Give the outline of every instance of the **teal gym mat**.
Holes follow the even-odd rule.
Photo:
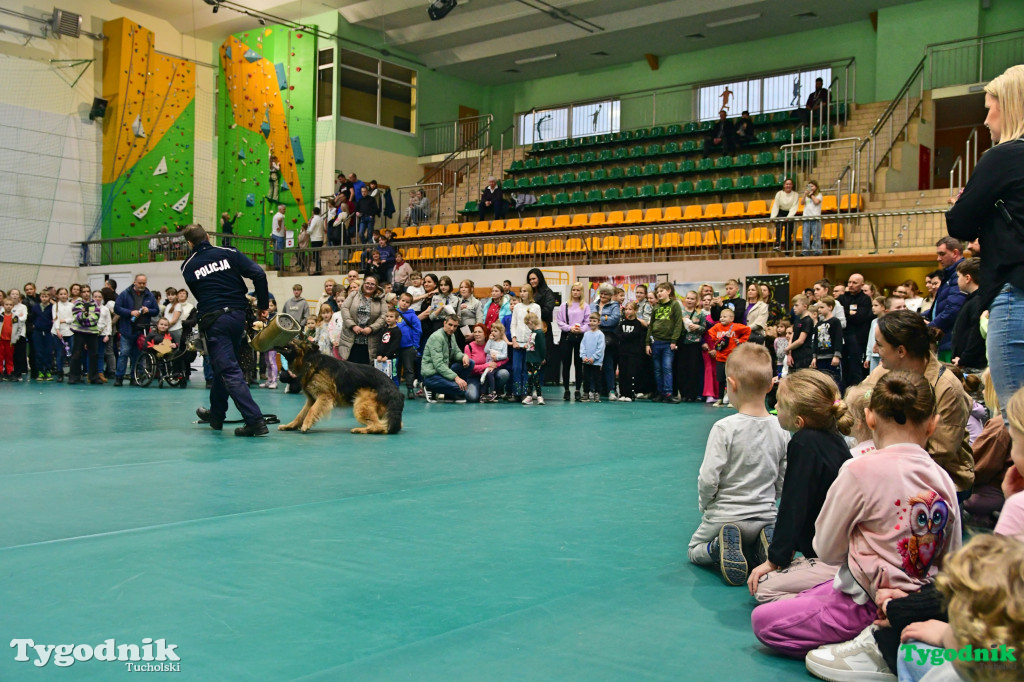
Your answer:
[[[757,642],[750,630],[751,601],[744,588],[727,588],[716,573],[688,564],[685,545],[698,523],[696,479],[709,427],[730,412],[696,405],[562,403],[560,390],[549,388],[547,406],[406,403],[403,432],[394,436],[351,435],[352,411],[338,409],[309,434],[276,432],[263,439],[242,439],[192,423],[208,393],[197,386],[188,390],[23,383],[0,385],[5,431],[0,491],[6,513],[0,522],[0,604],[5,643],[30,638],[37,644],[141,644],[144,637],[176,645],[176,680],[783,680],[807,678],[802,662],[774,656]],[[0,656],[0,680],[125,680],[126,663],[91,660],[64,667],[18,662],[14,646]],[[254,388],[260,407],[288,422],[301,407],[302,397]]]

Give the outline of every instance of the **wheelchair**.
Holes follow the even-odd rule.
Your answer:
[[[158,388],[162,388],[165,382],[172,387],[187,388],[189,377],[191,373],[191,364],[197,356],[198,331],[195,327],[195,317],[183,322],[181,340],[174,352],[161,355],[151,348],[143,349],[133,370],[133,378],[140,387],[148,387],[154,380],[158,380]]]

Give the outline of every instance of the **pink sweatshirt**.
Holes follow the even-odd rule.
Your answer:
[[[830,489],[816,523],[813,545],[819,559],[827,563],[844,564],[837,577],[836,586],[859,601],[857,591],[873,599],[877,588],[888,587],[914,593],[933,579],[946,555],[959,549],[962,543],[956,488],[947,472],[938,465],[924,449],[915,444],[901,443],[845,461]]]

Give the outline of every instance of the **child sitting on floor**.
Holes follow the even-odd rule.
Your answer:
[[[773,371],[770,353],[763,345],[746,344],[736,349],[725,363],[726,375],[723,383],[739,413],[717,421],[708,436],[705,454],[698,477],[698,506],[703,515],[701,523],[689,541],[688,559],[697,565],[717,566],[727,585],[742,585],[746,582],[749,563],[761,564],[770,540],[764,532],[776,522],[775,501],[783,487],[788,436],[776,419],[767,412],[763,401],[771,387]],[[730,309],[722,309],[722,318],[733,315]]]

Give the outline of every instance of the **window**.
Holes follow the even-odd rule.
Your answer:
[[[340,53],[339,112],[342,117],[400,131],[412,133],[414,127],[416,98],[416,72],[401,66],[380,60],[352,51],[342,49]]]
[[[814,91],[815,79],[821,77],[827,88],[832,79],[832,69],[828,67],[804,71],[779,74],[701,87],[699,91],[699,120],[716,120],[721,109],[725,108],[730,117],[735,117],[745,110],[749,111],[752,115],[797,109],[803,107],[809,95]]]
[[[332,116],[334,77],[334,48],[319,50],[318,58],[317,109],[316,114],[318,118],[328,117]]]
[[[530,112],[519,115],[519,144],[529,144],[564,139],[568,137],[576,138],[609,133],[620,132],[620,102],[616,100],[607,100]]]

